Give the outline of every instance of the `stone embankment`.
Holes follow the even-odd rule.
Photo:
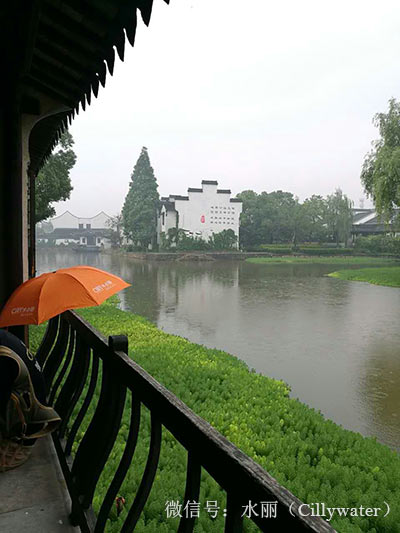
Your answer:
[[[251,257],[272,257],[276,255],[268,252],[178,252],[174,253],[162,252],[121,252],[116,252],[122,254],[122,255],[136,259],[154,261],[203,261],[226,260],[244,260]]]

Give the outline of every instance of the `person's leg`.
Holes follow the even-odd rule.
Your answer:
[[[18,374],[18,364],[13,360],[7,357],[1,357],[0,360],[0,416],[3,417],[5,416],[6,407],[10,398],[14,382]]]

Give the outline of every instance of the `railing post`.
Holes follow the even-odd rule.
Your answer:
[[[111,350],[116,351],[124,352],[124,353],[128,354],[128,339],[126,335],[112,335],[114,336],[109,336],[108,341],[109,346]]]

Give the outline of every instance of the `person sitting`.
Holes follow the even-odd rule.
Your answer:
[[[30,454],[30,450],[36,439],[46,435],[55,429],[60,422],[60,418],[54,409],[47,405],[44,379],[39,363],[19,338],[4,329],[0,329],[0,472],[19,466],[27,460]]]

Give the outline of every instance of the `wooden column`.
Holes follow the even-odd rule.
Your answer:
[[[36,175],[32,171],[28,171],[29,187],[28,212],[29,226],[28,263],[28,273],[30,279],[36,276],[36,238],[35,205],[35,183]]]
[[[16,87],[8,94],[7,105],[3,109],[3,160],[1,182],[1,213],[3,232],[2,241],[0,245],[2,260],[2,301],[0,305],[4,304],[15,288],[25,280],[27,275],[26,260],[27,242],[23,242],[26,232],[24,226],[24,219],[27,207],[25,203],[26,196],[25,192],[26,182],[23,166],[22,135],[22,128],[20,104]],[[22,339],[26,341],[26,328],[19,326],[12,331]]]

